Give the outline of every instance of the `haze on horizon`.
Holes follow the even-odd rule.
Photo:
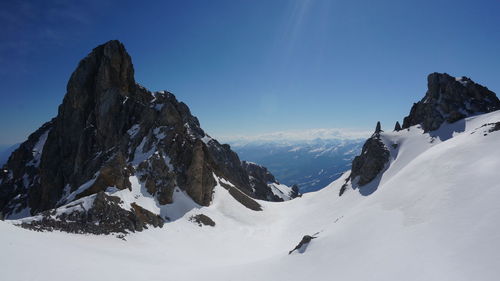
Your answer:
[[[418,101],[426,91],[426,76],[432,72],[446,72],[454,76],[466,76],[498,93],[500,89],[500,57],[498,53],[500,37],[499,1],[415,1],[411,3],[399,1],[330,1],[326,0],[228,1],[166,1],[157,4],[126,1],[87,1],[83,4],[53,1],[5,1],[0,14],[0,83],[0,145],[22,142],[32,132],[55,115],[65,93],[66,82],[79,61],[96,46],[114,38],[124,43],[133,60],[137,82],[152,90],[168,90],[185,102],[199,119],[203,128],[213,136],[264,136],[279,132],[306,132],[319,128],[341,128],[345,133],[372,131],[376,121],[381,121],[383,128],[390,129],[407,114],[412,103]]]

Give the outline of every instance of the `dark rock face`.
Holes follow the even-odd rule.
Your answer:
[[[499,131],[500,129],[500,122],[496,122],[492,124],[491,123],[492,127],[491,130],[490,128],[488,132],[492,133],[491,132]]]
[[[78,204],[70,204],[61,208],[78,208],[69,212],[64,212],[64,209],[61,214],[56,214],[59,210],[46,211],[41,213],[41,219],[21,223],[21,227],[38,231],[51,231],[56,230],[74,233],[109,234],[114,233],[121,233],[141,231],[151,225],[155,227],[163,227],[163,219],[157,215],[152,213],[133,203],[131,210],[125,210],[119,206],[120,198],[106,195],[104,192],[100,192],[95,195],[92,205],[87,211],[81,202]]]
[[[355,157],[352,164],[352,169],[349,178],[352,181],[359,177],[357,184],[361,186],[365,185],[373,180],[379,173],[383,171],[389,160],[389,151],[380,138],[380,134],[381,130],[380,125],[378,121],[375,132],[364,144],[360,155]],[[342,189],[340,195],[344,192]]]
[[[402,129],[407,128],[414,125],[421,124],[425,132],[432,131],[438,129],[443,122],[452,123],[468,116],[480,113],[485,113],[495,111],[500,109],[500,101],[493,92],[465,77],[456,78],[447,74],[433,73],[428,76],[428,90],[424,98],[412,107],[409,115],[404,118]]]
[[[260,199],[270,201],[283,201],[283,199],[271,192],[269,192],[269,188],[266,183],[278,183],[273,175],[264,167],[251,162],[243,161],[242,164],[243,167],[249,176],[249,182],[251,186],[255,191],[257,198]]]
[[[214,227],[215,226],[215,222],[209,217],[203,214],[200,214],[190,217],[190,221],[191,221],[198,224],[198,226],[202,227],[203,225],[208,226]]]
[[[375,131],[374,134],[380,134],[378,133],[382,132],[380,121],[378,121],[376,125]]]
[[[243,205],[249,209],[256,211],[261,211],[262,207],[258,202],[254,200],[249,196],[233,185],[231,185],[224,183],[220,183],[222,187],[224,187],[230,194],[230,195]]]
[[[296,198],[301,196],[300,191],[299,193],[299,188],[297,184],[294,184],[291,188],[292,190],[290,196],[292,198]]]
[[[254,163],[249,162],[245,161],[242,161],[242,165],[244,169],[248,172],[248,174],[256,179],[260,182],[266,182],[264,183],[271,182],[276,182],[275,178],[274,177],[267,169],[267,168],[261,166]]]
[[[272,196],[272,191],[265,181],[272,177],[260,178],[251,183],[249,173],[229,146],[221,144],[207,135],[200,127],[198,119],[191,114],[189,108],[167,91],[151,92],[135,83],[132,61],[120,41],[110,41],[97,47],[81,61],[68,82],[66,94],[56,117],[36,131],[14,152],[0,173],[0,210],[7,217],[18,217],[27,212],[32,215],[64,205],[76,199],[98,193],[112,187],[120,190],[132,188],[130,177],[136,177],[150,195],[162,205],[172,203],[173,189],[177,186],[191,196],[196,203],[206,206],[211,202],[213,189],[216,184],[215,176],[225,179],[235,185],[238,190],[251,197],[266,200],[279,200]]]

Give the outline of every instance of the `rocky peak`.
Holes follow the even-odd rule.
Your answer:
[[[164,205],[174,203],[173,194],[176,189],[185,193],[197,204],[206,206],[211,203],[213,190],[219,180],[231,188],[232,194],[237,194],[247,202],[253,198],[278,201],[268,183],[276,180],[265,168],[257,167],[249,169],[229,147],[208,136],[201,128],[198,119],[192,115],[187,105],[178,101],[173,94],[165,91],[151,92],[135,83],[132,61],[122,44],[115,39],[97,47],[81,61],[69,80],[66,94],[56,117],[32,134],[12,155],[0,174],[0,211],[8,218],[25,217],[64,206],[76,200],[82,200],[106,191],[106,196],[114,194],[110,190],[128,190],[136,196],[145,196],[161,209]],[[130,210],[113,212],[118,216],[138,217],[137,226],[152,221],[146,218],[160,214],[144,212],[138,205]],[[51,227],[57,226],[62,230],[68,229],[59,222],[50,222]],[[83,216],[89,212],[85,209],[77,211]],[[89,227],[82,227],[82,231],[88,231]],[[163,214],[163,220],[170,214]],[[128,227],[132,229],[143,229],[136,227]],[[99,232],[93,228],[92,233]]]
[[[346,182],[342,187],[339,194],[341,196],[345,190],[349,181],[353,187],[361,187],[371,182],[386,168],[386,164],[388,163],[390,155],[389,150],[381,139],[381,125],[378,121],[375,130],[371,137],[365,142],[362,148],[361,154],[353,159],[351,172]]]
[[[400,124],[399,121],[396,121],[396,122],[395,126],[394,131],[400,131],[402,129]]]
[[[126,95],[133,92],[136,85],[134,78],[134,70],[131,59],[122,43],[116,40],[111,40],[93,49],[91,53],[81,60],[76,69],[71,76],[67,86],[67,97],[70,98],[85,94],[91,96],[102,93],[111,89],[117,89],[121,94]]]
[[[242,165],[245,170],[249,173],[249,175],[255,178],[259,179],[263,182],[276,182],[276,181],[273,175],[266,168],[251,162],[246,161],[242,161]]]
[[[382,133],[381,124],[379,120],[376,125],[376,127],[374,133],[375,134],[380,134],[381,131]]]
[[[486,113],[500,109],[500,101],[493,92],[466,77],[453,77],[445,73],[433,73],[428,76],[428,89],[423,99],[413,105],[409,115],[404,119],[402,128],[407,128],[414,125],[421,124],[423,128],[426,132],[438,129],[443,122],[452,123],[463,118],[480,113]]]

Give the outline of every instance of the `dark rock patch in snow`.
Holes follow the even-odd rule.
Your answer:
[[[493,127],[489,129],[488,132],[490,132],[490,133],[495,131],[499,131],[500,129],[500,122],[495,122],[497,123],[491,123],[487,125],[491,125]]]
[[[470,133],[473,134],[478,130],[478,129],[486,127],[488,127],[490,128],[486,130],[488,131],[483,131],[483,136],[487,136],[488,134],[496,131],[500,131],[500,122],[497,122],[493,123],[488,123],[483,125],[472,132]]]
[[[220,185],[226,189],[231,195],[233,197],[239,202],[246,207],[252,210],[257,211],[262,211],[262,208],[260,204],[244,193],[237,188],[228,184],[224,183],[221,182]]]
[[[351,178],[347,177],[344,183],[341,187],[339,191],[339,196],[342,196],[346,190],[350,179]]]
[[[198,224],[198,226],[202,227],[203,225],[208,226],[214,227],[216,223],[209,217],[203,214],[199,214],[191,216],[189,220],[193,222]]]
[[[302,254],[303,253],[305,252],[310,242],[317,237],[308,235],[304,235],[302,239],[297,246],[288,253],[289,255],[296,251]]]

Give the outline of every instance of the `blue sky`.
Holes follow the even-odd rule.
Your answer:
[[[22,141],[33,131],[55,115],[64,95],[67,81],[78,62],[95,46],[111,39],[119,39],[124,43],[134,62],[137,82],[152,90],[169,90],[189,106],[207,132],[215,136],[252,135],[280,131],[324,128],[373,129],[378,119],[388,129],[407,114],[413,102],[417,101],[426,93],[426,75],[434,71],[467,76],[496,92],[500,92],[500,1],[368,1],[290,0],[164,1],[141,3],[134,1],[39,1],[2,1],[0,13],[0,144],[9,144]]]

